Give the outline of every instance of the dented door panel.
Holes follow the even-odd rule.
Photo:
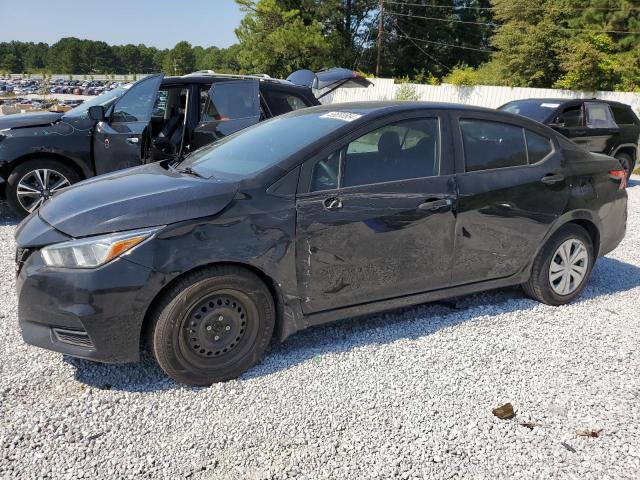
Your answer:
[[[451,283],[451,267],[455,218],[452,207],[455,201],[455,185],[452,175],[344,189],[342,192],[328,191],[297,199],[297,234],[296,245],[297,273],[303,312],[309,313],[349,306],[446,287]],[[335,198],[341,202],[341,207],[336,209],[327,208]],[[426,202],[436,202],[432,208],[420,207]]]

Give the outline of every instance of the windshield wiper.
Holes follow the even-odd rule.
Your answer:
[[[196,177],[206,179],[210,178],[203,175],[199,173],[190,167],[187,167],[180,169],[174,167],[174,170],[180,173],[196,176]]]

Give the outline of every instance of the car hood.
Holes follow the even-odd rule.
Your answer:
[[[191,219],[214,215],[226,207],[233,199],[237,191],[237,183],[212,179],[204,179],[166,169],[159,164],[151,164],[97,177],[81,182],[59,192],[41,207],[39,214],[43,220],[65,234],[75,238],[80,237],[168,224]]]
[[[46,112],[47,113],[18,114],[8,115],[0,117],[0,130],[48,125],[57,121],[64,115],[62,113]]]

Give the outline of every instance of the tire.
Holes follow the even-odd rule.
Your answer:
[[[629,179],[633,171],[633,160],[628,154],[624,153],[619,153],[614,157],[619,160],[620,163],[623,168],[627,173],[627,179]]]
[[[546,304],[555,306],[567,304],[580,294],[588,281],[595,260],[593,243],[588,233],[581,226],[569,224],[562,227],[555,233],[551,237],[539,252],[534,261],[530,278],[523,286],[525,293],[532,298]],[[558,252],[562,245],[569,245],[573,248],[580,244],[584,247],[586,255],[577,254],[577,250],[571,250],[571,256],[576,255],[576,259],[582,259],[580,262],[584,268],[584,275],[578,282],[574,277],[579,269],[580,264],[576,264],[575,269],[570,269],[573,275],[569,275],[570,282],[562,284],[566,275],[562,274],[552,282],[551,277],[552,261],[554,271],[553,276],[557,277],[559,272],[564,272],[563,260]],[[564,292],[559,292],[563,286],[567,287]]]
[[[7,201],[13,212],[21,218],[36,210],[42,201],[49,197],[56,190],[70,185],[79,181],[80,177],[76,171],[72,168],[60,161],[49,159],[35,159],[23,163],[14,168],[7,180],[6,193]],[[42,182],[37,182],[34,173],[48,171],[49,181],[46,189],[42,189]],[[18,196],[18,188],[22,181],[23,185],[33,187],[34,191],[25,194],[33,197]],[[67,181],[54,189],[60,179],[64,179]],[[36,193],[36,189],[40,191],[40,196]],[[29,206],[35,206],[30,212]],[[39,178],[43,179],[42,174]]]
[[[276,313],[272,296],[265,284],[254,274],[238,267],[228,266],[218,266],[203,269],[187,275],[165,292],[152,313],[151,324],[147,340],[154,358],[167,375],[178,382],[198,386],[206,386],[236,378],[261,360],[270,342],[274,329]]]

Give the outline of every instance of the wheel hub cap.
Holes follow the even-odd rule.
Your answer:
[[[244,336],[246,328],[246,312],[244,306],[236,299],[227,295],[214,295],[199,302],[191,311],[185,325],[185,331],[190,349],[196,354],[206,358],[215,357],[226,354],[235,348]]]
[[[48,169],[36,169],[25,174],[18,183],[16,191],[17,198],[21,206],[30,213],[37,209],[45,200],[49,198],[58,190],[66,187],[70,185],[69,180],[62,174],[56,170]]]
[[[549,272],[549,280],[551,287],[556,294],[565,296],[570,294],[577,290],[582,283],[586,275],[588,266],[589,259],[587,249],[584,243],[577,239],[569,239],[561,244],[553,255],[550,265]]]

